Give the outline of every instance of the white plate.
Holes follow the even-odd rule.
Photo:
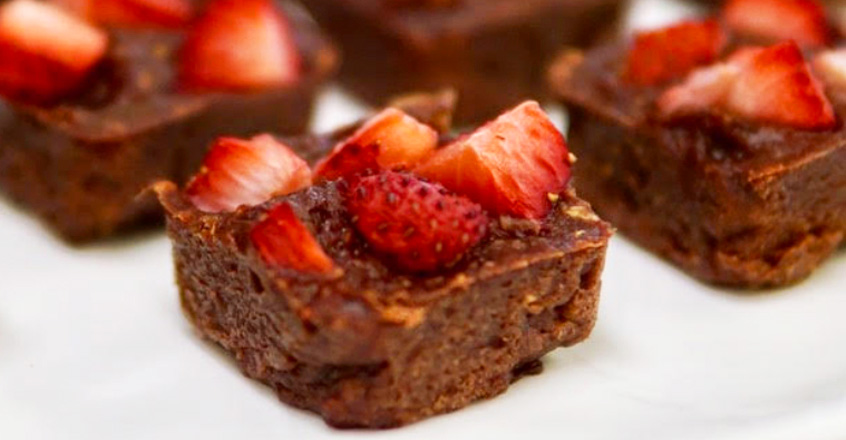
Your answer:
[[[846,439],[846,297],[843,286],[846,258],[842,252],[799,287],[750,296],[713,289],[692,280],[617,236],[609,251],[598,326],[589,341],[571,349],[558,350],[545,359],[545,374],[521,380],[501,397],[397,430],[376,433],[333,431],[316,416],[282,405],[268,389],[243,377],[225,354],[197,339],[179,311],[168,242],[161,232],[77,250],[65,247],[24,214],[0,202],[0,439],[231,439],[290,439],[375,438],[396,439],[468,438],[503,439],[527,438],[612,439]],[[317,126],[327,129],[355,118],[361,110],[337,92],[329,92],[321,103]]]

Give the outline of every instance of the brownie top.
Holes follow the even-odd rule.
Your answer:
[[[656,86],[635,86],[625,81],[620,73],[623,68],[627,47],[624,42],[614,42],[594,49],[586,53],[571,51],[560,55],[549,70],[548,81],[554,93],[566,103],[615,124],[661,140],[660,147],[675,149],[678,156],[692,159],[717,172],[743,174],[752,180],[780,174],[832,153],[846,147],[846,130],[842,119],[846,112],[846,94],[833,90],[826,90],[837,116],[837,125],[832,129],[808,130],[750,122],[723,114],[692,115],[675,121],[663,121],[657,116],[656,101],[661,93],[682,80]]]

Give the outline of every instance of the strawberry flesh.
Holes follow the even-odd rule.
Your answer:
[[[838,90],[846,91],[846,47],[841,49],[825,51],[819,54],[814,58],[813,63],[814,70],[819,73],[826,84]]]
[[[317,165],[315,171],[316,178],[322,180],[332,180],[380,170],[393,169],[409,169],[428,156],[437,148],[438,136],[436,131],[398,109],[388,108],[368,120],[356,132],[336,146],[331,154]]]
[[[328,273],[334,269],[334,264],[310,231],[302,222],[289,204],[283,202],[271,210],[263,220],[253,227],[250,233],[251,241],[265,262],[273,266],[309,273]]]
[[[731,30],[746,36],[773,41],[793,40],[803,46],[811,47],[827,45],[830,41],[833,33],[828,24],[824,6],[816,0],[730,0],[725,4],[722,14],[725,22]]]
[[[296,82],[300,75],[300,58],[293,34],[287,18],[272,0],[215,0],[193,24],[180,52],[179,65],[179,80],[182,87],[188,90],[252,91],[285,86]]]
[[[720,26],[714,19],[702,21],[686,21],[670,27],[652,31],[642,32],[636,35],[631,49],[628,54],[624,75],[625,79],[634,84],[645,86],[657,84],[682,77],[698,66],[708,64],[716,60],[725,44],[726,38]]]
[[[552,205],[549,194],[556,194],[565,189],[570,177],[570,165],[569,152],[564,138],[536,102],[528,101],[507,112],[468,135],[439,150],[429,159],[416,169],[417,173],[477,202],[490,212],[524,218],[541,218],[547,215]]]
[[[139,28],[152,27],[177,28],[189,23],[193,16],[193,8],[191,2],[187,0],[54,0],[54,3],[58,4],[89,20],[103,25],[110,26]]]
[[[356,178],[350,187],[346,203],[357,229],[373,249],[389,257],[392,263],[403,269],[415,272],[425,272],[454,265],[471,248],[483,238],[487,230],[488,218],[480,206],[464,197],[452,194],[439,184],[430,183],[409,174],[385,171],[379,174]]]
[[[0,5],[0,84],[0,95],[16,100],[38,102],[50,101],[61,97],[79,88],[90,72],[105,55],[108,47],[108,36],[102,31],[93,27],[76,17],[53,5],[31,0],[15,0]]]
[[[218,139],[204,160],[201,170],[187,185],[186,193],[192,202],[198,209],[208,212],[232,211],[242,205],[252,206],[260,204],[277,195],[282,195],[294,192],[311,184],[311,172],[308,164],[289,148],[269,135],[260,135],[249,140],[244,140],[233,138],[222,138]]]

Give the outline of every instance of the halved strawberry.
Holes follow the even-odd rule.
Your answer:
[[[393,264],[410,271],[431,271],[454,264],[486,234],[488,218],[479,205],[466,198],[452,194],[440,185],[427,182],[409,174],[387,171],[378,174],[359,178],[351,185],[346,203],[348,209],[353,216],[355,225],[358,230],[375,250],[389,256]]]
[[[842,91],[846,92],[846,48],[826,51],[819,54],[813,59],[813,66],[816,72],[818,72],[826,84]]]
[[[251,206],[265,202],[274,196],[291,193],[311,185],[311,172],[309,166],[295,152],[269,135],[260,135],[248,140],[229,138],[221,138],[217,140],[206,157],[200,172],[187,184],[186,193],[197,208],[207,212],[234,211],[238,206],[245,205]]]
[[[185,89],[201,90],[245,91],[278,87],[293,83],[300,77],[300,58],[293,34],[287,19],[272,0],[215,0],[197,20],[192,27],[180,53],[179,66],[179,81]]]
[[[747,36],[775,41],[792,40],[803,46],[820,46],[828,44],[832,37],[832,31],[828,24],[824,6],[816,0],[729,0],[725,5],[722,12],[723,17],[726,23],[733,31]]]
[[[741,48],[724,63],[694,72],[685,83],[667,90],[658,101],[659,113],[665,118],[670,119],[685,115],[721,110],[742,118],[762,123],[784,125],[804,129],[824,129],[833,127],[836,123],[836,118],[831,104],[825,95],[823,88],[812,73],[799,48],[794,42],[787,42],[764,48]]]
[[[306,226],[298,217],[290,205],[283,202],[272,209],[262,221],[252,228],[250,235],[251,241],[265,262],[271,265],[292,269],[303,272],[322,273],[331,272],[334,268],[333,262]]]
[[[638,33],[628,54],[624,75],[627,81],[640,85],[653,85],[684,76],[697,66],[708,64],[716,60],[725,45],[726,39],[724,32],[715,19],[700,21],[687,21],[661,29]]]
[[[180,27],[187,24],[193,16],[193,6],[189,0],[53,0],[53,2],[63,6],[83,17],[94,22],[109,26],[130,27]]]
[[[332,180],[343,177],[348,177],[369,171],[376,171],[382,169],[409,169],[434,151],[438,142],[438,135],[435,130],[398,109],[388,108],[371,118],[352,135],[336,146],[331,154],[316,166],[315,177],[322,180]]]
[[[108,45],[108,36],[102,31],[52,5],[31,0],[13,0],[0,6],[0,94],[13,99],[32,101],[48,101],[59,97],[76,89],[96,64],[105,56]]]
[[[446,187],[479,203],[488,210],[495,213],[530,218],[542,218],[550,211],[549,193],[558,193],[565,189],[570,177],[570,162],[568,149],[564,138],[535,101],[528,101],[507,112],[468,135],[439,150],[415,171],[421,175],[442,184]]]

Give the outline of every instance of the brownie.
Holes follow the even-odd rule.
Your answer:
[[[540,372],[540,357],[556,348],[575,344],[588,337],[595,323],[604,257],[611,230],[570,187],[561,193],[548,216],[539,220],[491,216],[487,236],[457,264],[434,272],[412,273],[399,270],[359,237],[344,201],[349,188],[346,179],[320,183],[253,207],[242,206],[234,212],[210,213],[200,211],[173,183],[165,182],[154,186],[166,211],[182,308],[200,335],[230,351],[245,374],[271,386],[283,402],[320,414],[330,425],[343,428],[389,428],[464,407],[474,401],[501,394],[520,376]],[[282,204],[289,204],[342,272],[328,277],[269,266],[251,238],[251,231],[270,212]],[[351,131],[343,128],[329,136],[308,136],[285,141],[312,163]],[[402,100],[408,111],[427,123],[444,121],[446,101]]]
[[[333,47],[303,14],[293,14],[296,38],[304,61],[303,78],[295,85],[269,91],[245,93],[180,93],[175,90],[175,74],[171,59],[182,38],[180,32],[115,30],[107,59],[80,93],[47,107],[17,103],[0,104],[0,187],[12,199],[39,217],[66,241],[80,243],[160,221],[161,209],[152,197],[138,199],[138,193],[152,182],[164,178],[182,182],[197,168],[211,139],[221,134],[244,135],[258,131],[299,134],[307,128],[316,89],[334,72],[336,55]]]
[[[747,288],[759,288],[785,285],[804,279],[842,244],[846,227],[846,144],[846,131],[840,119],[846,112],[846,102],[842,93],[827,93],[839,121],[831,129],[807,130],[716,115],[701,115],[668,122],[656,117],[654,102],[665,86],[635,87],[620,78],[619,65],[626,49],[623,43],[606,45],[584,54],[573,51],[562,54],[550,69],[548,82],[570,111],[570,145],[580,159],[574,176],[575,185],[600,215],[637,243],[672,262],[699,279],[716,284]]]
[[[444,87],[455,87],[461,97],[455,119],[460,125],[484,121],[525,99],[544,97],[543,70],[556,50],[563,45],[585,45],[603,29],[612,26],[621,3],[617,0],[460,0],[456,1],[308,0],[302,2],[341,46],[344,60],[339,75],[343,85],[359,97],[374,105],[380,105],[390,96],[410,90],[432,90]]]

